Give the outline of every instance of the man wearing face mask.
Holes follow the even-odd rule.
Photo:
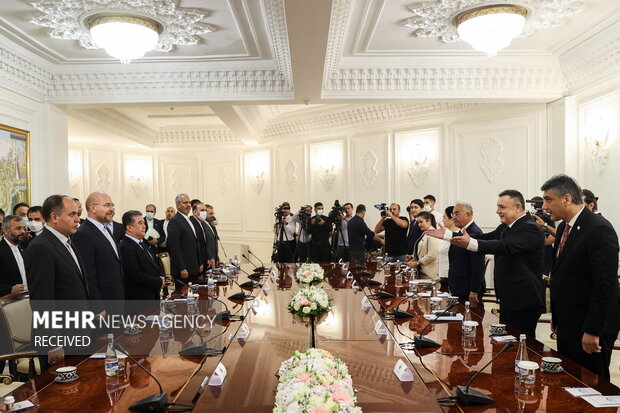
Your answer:
[[[45,224],[42,215],[42,206],[33,206],[28,209],[27,213],[26,226],[26,236],[22,243],[21,242],[21,247],[25,250],[33,239],[43,231]]]
[[[328,262],[332,261],[331,252],[329,241],[331,235],[332,223],[328,217],[324,215],[324,208],[321,202],[314,203],[315,215],[310,220],[308,228],[308,232],[312,237],[310,241],[311,259],[314,262]]]
[[[0,243],[0,267],[2,270],[0,273],[0,296],[19,292],[27,289],[27,282],[22,248],[19,243],[24,240],[26,235],[25,227],[23,218],[15,215],[8,215],[2,219],[2,232],[4,236]]]
[[[194,227],[198,240],[200,264],[206,269],[207,267],[213,268],[215,267],[211,265],[213,258],[209,253],[207,246],[207,232],[206,223],[207,213],[205,204],[201,202],[195,202],[192,207],[192,216],[190,216],[190,221]]]
[[[156,211],[156,207],[152,204],[148,204],[145,208],[146,214],[144,218],[144,222],[146,226],[146,233],[145,237],[150,247],[151,252],[155,255],[158,251],[158,248],[165,239],[165,232],[163,228],[163,222],[155,218]]]
[[[437,223],[443,222],[442,221],[443,217],[442,213],[436,210],[435,208],[436,200],[435,196],[428,194],[430,195],[426,195],[423,199],[424,201],[424,205],[423,210],[427,212],[429,212],[434,215]]]
[[[399,216],[400,212],[400,206],[396,203],[392,203],[375,227],[375,233],[379,234],[385,230],[385,250],[389,260],[405,262],[407,250],[406,248],[407,232],[409,225],[408,219],[403,216]]]

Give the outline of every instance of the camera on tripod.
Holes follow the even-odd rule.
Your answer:
[[[332,220],[337,221],[341,219],[346,215],[346,211],[345,208],[340,205],[339,200],[335,200],[333,205],[329,214],[329,216]]]
[[[385,203],[381,203],[379,204],[374,204],[374,207],[382,212],[380,212],[380,213],[382,217],[385,217],[387,214],[387,212],[386,212],[388,208],[387,205],[389,204]]]
[[[275,217],[279,220],[281,220],[283,218],[284,214],[283,210],[286,208],[287,210],[289,207],[289,206],[285,204],[284,204],[277,206],[274,210],[274,217]]]

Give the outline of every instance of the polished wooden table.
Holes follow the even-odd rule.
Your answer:
[[[324,321],[316,326],[316,345],[340,357],[349,367],[360,406],[366,412],[509,411],[595,411],[589,404],[566,393],[561,387],[589,385],[607,395],[620,395],[618,388],[563,357],[564,373],[553,375],[539,372],[535,386],[521,386],[514,378],[515,346],[492,363],[472,384],[473,388],[489,395],[497,401],[493,404],[479,407],[459,406],[452,402],[440,404],[437,399],[453,396],[456,385],[462,385],[504,346],[491,340],[487,327],[498,318],[480,308],[473,308],[473,318],[480,322],[477,338],[463,341],[460,322],[438,322],[428,328],[424,335],[442,344],[438,349],[402,350],[399,344],[409,341],[429,323],[423,316],[429,309],[428,298],[406,298],[407,277],[400,286],[395,280],[394,269],[377,270],[374,263],[368,263],[368,270],[381,286],[366,286],[369,277],[351,267],[331,263],[324,265],[327,277],[323,285],[333,300],[333,308]],[[192,331],[174,331],[163,334],[157,330],[146,330],[135,336],[119,334],[118,340],[159,380],[172,401],[193,406],[195,411],[234,412],[272,412],[277,381],[275,374],[281,363],[296,350],[305,350],[310,344],[310,327],[294,322],[287,306],[292,294],[299,286],[294,280],[296,264],[280,264],[276,276],[263,278],[258,287],[242,289],[238,286],[249,278],[241,274],[237,281],[216,287],[215,294],[232,312],[246,317],[244,321],[250,329],[250,336],[242,340],[235,336],[243,322],[219,322],[212,330],[201,334],[210,347],[226,349],[222,356],[180,356],[177,351],[200,342],[200,336]],[[106,379],[102,360],[72,356],[12,392],[18,401],[28,398],[41,407],[30,411],[53,412],[120,412],[136,401],[158,392],[156,382],[129,361],[126,375]],[[64,365],[76,365],[81,378],[72,384],[58,384],[53,381],[55,367]],[[528,338],[529,359],[539,362],[541,357],[558,354],[536,341]],[[392,371],[397,360],[403,360],[413,372],[414,382],[400,383]],[[224,385],[215,387],[203,384],[212,375],[219,362],[229,370]],[[362,300],[380,289],[392,293],[396,298],[370,300],[372,308],[363,308]],[[410,319],[383,320],[383,313],[396,308],[415,315]],[[207,302],[211,313],[224,307],[208,297],[206,289],[200,289],[202,302]],[[253,295],[253,301],[231,300],[226,297],[240,291]],[[375,331],[377,321],[387,327],[387,334],[379,336]],[[519,332],[509,326],[509,333],[518,336]],[[452,310],[463,312],[462,304]]]

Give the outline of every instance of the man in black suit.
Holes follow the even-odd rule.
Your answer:
[[[147,234],[145,237],[150,247],[152,253],[155,254],[157,253],[160,245],[165,241],[166,237],[164,229],[164,222],[155,218],[156,212],[156,207],[152,204],[148,204],[145,208],[146,214],[144,220],[146,227]]]
[[[206,207],[202,202],[199,201],[192,204],[192,214],[190,217],[190,222],[192,223],[198,239],[199,253],[199,262],[204,268],[211,267],[212,256],[209,255],[209,251],[207,247],[207,238],[206,234],[207,230],[205,221],[207,216]]]
[[[214,261],[210,264],[214,269],[220,261],[219,258],[219,236],[216,229],[217,221],[214,212],[214,207],[208,204],[205,204],[207,214],[206,221],[207,247],[209,252],[209,256],[213,257]]]
[[[606,219],[584,207],[581,190],[577,182],[567,175],[555,175],[542,185],[544,203],[543,207],[551,216],[553,220],[563,220],[557,230],[550,284],[553,328],[557,328],[558,351],[599,375],[609,379],[609,367],[612,349],[620,328],[620,292],[617,278],[619,245],[617,235],[612,225]]]
[[[74,246],[83,260],[85,266],[92,299],[97,300],[126,300],[125,284],[118,244],[112,234],[112,230],[108,226],[112,221],[114,214],[114,205],[109,195],[101,192],[93,192],[87,198],[85,204],[87,212],[87,219],[72,237]]]
[[[45,200],[42,206],[43,210],[43,216],[47,224],[42,233],[33,240],[25,253],[24,260],[30,297],[31,300],[88,300],[90,296],[85,267],[78,252],[74,248],[69,237],[76,232],[79,221],[76,204],[71,198],[61,195],[52,195]]]
[[[165,284],[165,279],[161,268],[155,256],[151,251],[149,244],[145,240],[146,226],[141,212],[133,210],[124,213],[122,219],[125,230],[125,235],[120,244],[120,249],[124,273],[126,278],[127,292],[127,300],[159,300],[160,292]]]
[[[191,206],[188,194],[180,194],[175,197],[177,212],[168,225],[168,237],[167,242],[171,263],[171,272],[172,276],[185,282],[194,281],[203,270],[203,266],[200,261],[198,235],[193,225],[190,221]]]
[[[14,215],[9,215],[2,219],[2,232],[4,236],[0,242],[0,267],[2,270],[0,273],[0,296],[19,292],[27,289],[27,282],[24,262],[23,257],[23,250],[19,244],[26,237],[25,223],[22,217]]]
[[[449,288],[452,294],[462,299],[468,300],[472,304],[477,304],[482,305],[482,297],[486,288],[484,273],[485,266],[484,262],[485,258],[483,253],[470,251],[464,248],[453,245],[451,245],[449,251],[449,267],[448,280]],[[473,208],[469,203],[463,202],[459,202],[454,206],[452,219],[454,223],[461,231],[455,233],[448,231],[443,227],[426,231],[426,234],[450,241],[452,237],[463,235],[462,231],[466,231],[470,236],[482,235],[483,233],[473,220]]]
[[[465,229],[462,236],[452,237],[451,244],[471,251],[495,255],[494,280],[496,295],[500,303],[500,321],[514,326],[534,338],[538,320],[545,307],[544,294],[544,284],[542,277],[544,258],[544,236],[542,230],[530,215],[525,214],[524,206],[525,202],[522,194],[515,190],[505,190],[498,195],[497,210],[501,223],[494,231],[484,234],[470,235]]]
[[[347,227],[349,246],[350,262],[365,262],[366,243],[372,239],[378,239],[378,237],[366,224],[364,220],[366,209],[365,205],[359,204],[356,208],[356,215],[349,220]]]

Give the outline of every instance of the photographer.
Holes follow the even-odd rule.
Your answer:
[[[302,263],[308,261],[310,254],[310,244],[311,236],[308,232],[309,221],[312,214],[312,207],[309,205],[303,205],[298,212],[293,215],[293,222],[299,225],[299,231],[298,229],[299,236],[296,251],[298,261]]]
[[[274,215],[276,218],[274,225],[275,240],[274,245],[275,253],[272,257],[274,262],[283,263],[287,263],[294,262],[295,240],[295,232],[296,226],[290,213],[290,204],[287,202],[283,202],[281,206],[277,207]]]
[[[555,223],[551,218],[549,214],[542,210],[543,202],[543,198],[539,196],[536,196],[525,202],[532,204],[532,209],[530,213],[537,223],[543,230],[545,238],[543,274],[547,275],[551,272],[551,267],[553,251],[553,244],[555,240],[556,229],[555,228]]]
[[[316,202],[314,206],[316,214],[310,220],[308,228],[308,233],[312,235],[310,242],[311,249],[311,258],[312,262],[331,262],[331,248],[329,242],[332,229],[332,223],[330,219],[324,216],[324,210],[322,202]]]
[[[329,215],[330,218],[334,224],[334,232],[332,240],[332,248],[335,244],[334,253],[334,261],[337,261],[341,259],[346,262],[349,261],[349,253],[348,249],[349,245],[347,226],[349,221],[353,216],[353,205],[350,203],[346,203],[342,207],[337,199]]]
[[[405,262],[406,258],[406,241],[409,222],[407,218],[403,216],[399,216],[400,212],[400,206],[396,203],[392,203],[389,208],[382,209],[381,213],[382,217],[375,227],[375,233],[379,234],[385,230],[385,250],[389,260]]]

